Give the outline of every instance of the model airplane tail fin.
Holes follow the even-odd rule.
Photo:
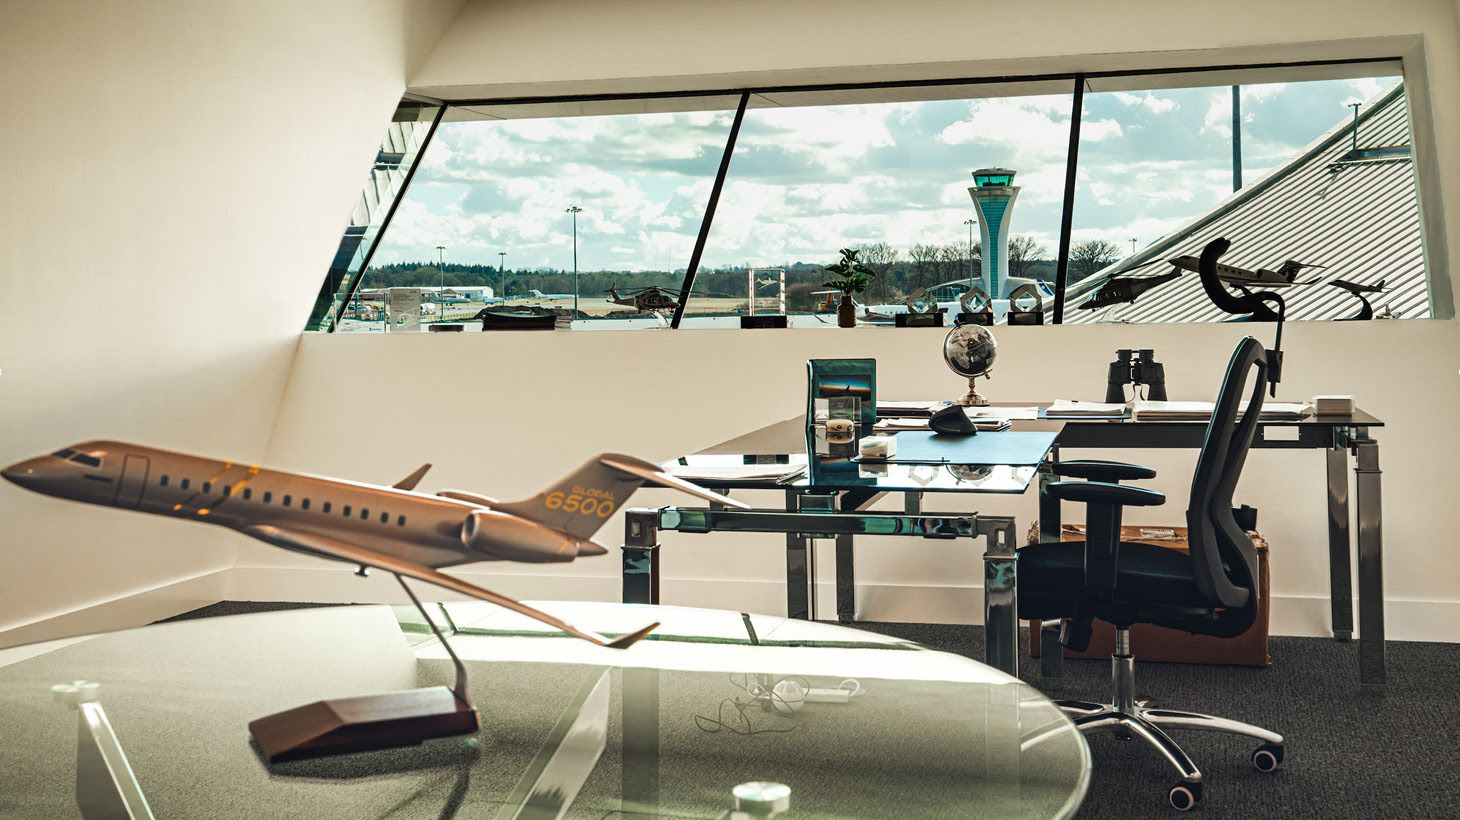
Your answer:
[[[616,511],[624,506],[633,492],[645,483],[650,481],[729,506],[744,508],[744,504],[663,472],[653,463],[622,454],[604,453],[592,459],[575,471],[531,498],[516,502],[495,505],[494,509],[523,517],[584,540],[590,539]]]
[[[636,631],[622,636],[609,642],[606,646],[610,648],[621,649],[627,648],[647,636],[660,625],[658,621]]]

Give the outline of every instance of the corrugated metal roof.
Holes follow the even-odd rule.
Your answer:
[[[1142,294],[1135,302],[1108,309],[1082,310],[1077,307],[1109,277],[1151,260],[1198,254],[1213,238],[1226,237],[1233,245],[1221,262],[1241,267],[1274,269],[1288,258],[1327,267],[1303,272],[1298,280],[1339,278],[1361,284],[1385,283],[1386,292],[1369,296],[1377,312],[1387,306],[1405,319],[1431,316],[1413,164],[1409,159],[1357,162],[1329,170],[1351,150],[1352,121],[1346,118],[1287,163],[1233,195],[1186,226],[1069,289],[1065,322],[1193,322],[1229,320],[1233,317],[1212,305],[1202,290],[1196,272]],[[1410,144],[1410,132],[1402,83],[1370,104],[1360,113],[1359,148]],[[1288,320],[1342,319],[1354,315],[1361,305],[1348,292],[1321,284],[1280,289],[1287,303]],[[1164,274],[1171,268],[1155,263],[1132,276]]]

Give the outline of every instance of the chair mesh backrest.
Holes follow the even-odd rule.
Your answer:
[[[1209,607],[1253,610],[1257,594],[1256,553],[1250,538],[1236,520],[1233,510],[1233,493],[1255,434],[1267,381],[1267,365],[1264,347],[1256,340],[1248,336],[1239,342],[1231,358],[1206,431],[1193,479],[1187,516],[1190,550],[1197,584]],[[1242,404],[1244,386],[1252,369],[1256,369],[1245,408]]]

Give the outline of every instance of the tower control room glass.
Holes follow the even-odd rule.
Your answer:
[[[1222,236],[1232,242],[1221,262],[1265,275],[1253,288],[1278,292],[1286,303],[1287,319],[1427,318],[1430,310],[1404,87],[1396,65],[1327,68],[1328,79],[1305,74],[1217,77],[1196,74],[1130,78],[1090,84],[1084,100],[1065,322],[1199,322],[1232,320],[1206,298],[1193,265],[1173,264],[1170,260],[1198,256],[1207,242]]]
[[[421,288],[420,324],[464,323],[469,331],[481,327],[470,319],[483,310],[552,312],[578,329],[664,326],[669,314],[647,289],[656,287],[666,300],[677,296],[728,134],[736,99],[717,97],[450,107],[376,251],[341,330],[380,330],[387,289]]]
[[[737,315],[751,308],[772,312],[781,301],[780,280],[792,326],[835,327],[837,294],[828,292],[823,267],[835,261],[841,248],[859,248],[860,259],[878,274],[856,300],[878,315],[906,311],[902,300],[922,288],[952,314],[958,312],[957,298],[974,283],[991,293],[1001,316],[1012,276],[1040,283],[1046,310],[1051,310],[1072,102],[1071,81],[964,84],[934,87],[762,93],[753,95],[736,145],[683,327],[738,325]]]

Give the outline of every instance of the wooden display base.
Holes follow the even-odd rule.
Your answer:
[[[745,329],[784,329],[788,327],[788,316],[781,314],[763,314],[751,316],[743,314],[740,318],[740,328]]]
[[[926,313],[902,313],[894,314],[894,326],[899,327],[943,327],[946,309],[940,308],[932,312]]]
[[[257,719],[249,723],[249,731],[269,763],[419,745],[425,740],[476,733],[480,727],[479,715],[475,708],[460,701],[450,688],[439,686],[378,695],[319,701]]]

